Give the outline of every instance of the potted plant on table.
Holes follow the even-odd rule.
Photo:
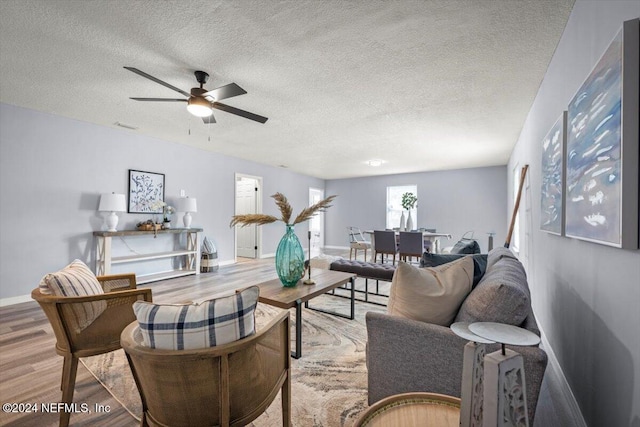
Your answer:
[[[411,216],[411,210],[416,206],[417,200],[417,196],[410,192],[407,192],[402,195],[402,199],[401,204],[404,210],[408,210],[408,216],[406,222],[406,230],[411,231],[413,228],[413,220]],[[401,217],[401,225],[403,222]],[[402,214],[404,217],[404,212]],[[402,229],[402,224],[401,227]]]
[[[165,229],[170,229],[171,227],[171,214],[175,212],[175,210],[172,206],[164,204],[163,209],[163,223],[162,228]]]
[[[332,195],[307,208],[303,209],[293,221],[291,221],[292,209],[286,197],[280,193],[272,195],[281,213],[281,219],[271,215],[261,214],[250,214],[234,215],[231,220],[230,227],[237,225],[245,226],[253,224],[260,225],[281,221],[285,223],[286,227],[286,232],[280,241],[276,251],[275,262],[276,260],[276,271],[280,280],[285,287],[294,287],[303,276],[305,270],[304,263],[305,259],[303,250],[299,240],[294,231],[294,225],[308,220],[318,213],[324,211],[331,206],[331,203],[336,196]]]

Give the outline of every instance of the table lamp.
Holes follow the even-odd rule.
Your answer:
[[[191,213],[197,212],[197,205],[196,200],[197,199],[193,198],[186,197],[178,199],[177,210],[185,213],[183,219],[184,228],[189,229],[192,221]]]
[[[116,229],[119,219],[116,212],[124,212],[126,209],[126,202],[124,194],[118,194],[113,193],[109,194],[102,194],[100,198],[99,208],[98,210],[102,212],[111,212],[106,218],[107,231],[113,232],[117,231]]]

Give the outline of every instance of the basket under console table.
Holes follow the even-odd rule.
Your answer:
[[[149,260],[168,259],[178,257],[185,257],[186,262],[183,268],[138,276],[136,283],[140,284],[189,275],[200,274],[200,235],[202,228],[174,228],[147,231],[137,230],[128,230],[111,232],[107,231],[93,231],[96,245],[96,275],[106,275],[111,274],[113,264],[130,263]],[[186,234],[186,248],[160,252],[154,252],[121,256],[112,256],[112,237],[118,237],[137,236],[152,239],[161,234]]]

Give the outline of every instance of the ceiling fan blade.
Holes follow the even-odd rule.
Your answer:
[[[214,89],[203,94],[202,96],[207,97],[212,97],[216,101],[241,95],[248,93],[235,83],[231,83],[224,86]]]
[[[203,122],[206,124],[211,124],[216,123],[215,116],[214,118],[213,114],[211,115],[206,117],[202,117]]]
[[[138,101],[146,101],[167,102],[188,102],[187,99],[180,99],[160,98],[147,98],[131,97],[130,99]]]
[[[252,120],[262,123],[265,123],[268,119],[268,118],[252,113],[233,107],[217,102],[213,102],[212,107],[222,111],[243,117]]]
[[[158,79],[138,69],[131,67],[127,67],[125,66],[124,68],[137,74],[141,76],[151,80],[166,87],[182,94],[187,97],[191,97],[190,93],[188,93],[178,88]]]

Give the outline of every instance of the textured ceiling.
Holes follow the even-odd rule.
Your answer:
[[[433,0],[427,1],[333,0],[138,1],[0,0],[0,101],[110,127],[119,122],[139,128],[130,131],[291,170],[325,179],[497,165],[506,164],[573,6],[574,0]],[[188,113],[183,103],[145,103],[133,101],[128,97],[181,97],[177,93],[122,68],[132,66],[184,90],[197,86],[193,70],[205,70],[212,76],[204,88],[211,89],[234,81],[249,93],[222,102],[270,118],[264,125],[216,110],[217,124],[207,125]],[[385,162],[375,169],[365,163],[374,157]]]

